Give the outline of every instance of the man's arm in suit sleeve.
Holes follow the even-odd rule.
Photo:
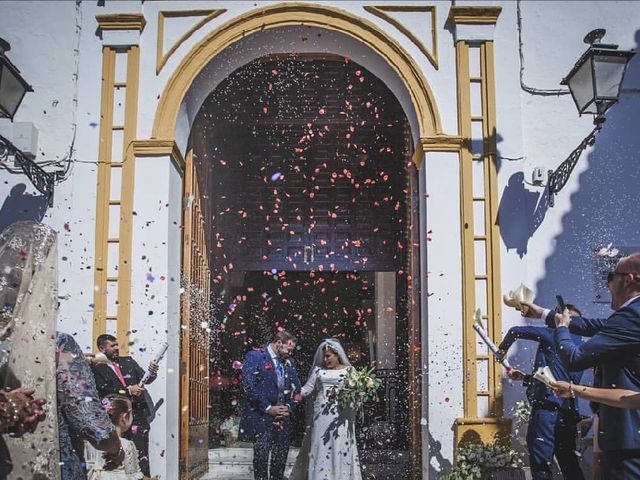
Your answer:
[[[630,311],[619,311],[607,320],[593,337],[585,343],[576,345],[571,338],[569,331],[566,327],[557,328],[554,334],[554,338],[557,352],[567,367],[571,370],[582,370],[599,364],[605,356],[612,355],[634,354],[640,351],[640,325],[634,313]]]
[[[257,377],[259,373],[259,359],[262,357],[256,352],[249,352],[245,358],[243,365],[243,379],[242,383],[250,405],[254,408],[262,412],[266,411],[270,404],[258,390],[257,385]]]
[[[295,408],[300,403],[295,400],[295,394],[301,393],[301,385],[298,374],[296,365],[295,360],[291,359],[292,367],[290,368],[291,374],[291,380],[293,393],[290,397],[289,401],[287,404],[291,412]]]
[[[598,332],[605,324],[605,320],[601,319],[589,319],[578,316],[571,316],[571,321],[569,329],[571,333],[582,336],[591,337],[598,333]],[[555,320],[556,310],[550,310],[545,319],[546,325],[552,328],[556,328]]]
[[[553,341],[552,331],[550,331],[547,327],[533,326],[518,326],[510,328],[498,348],[502,351],[506,352],[517,339],[522,339],[539,342],[542,346],[551,346]]]
[[[91,368],[93,375],[97,391],[100,398],[103,398],[112,393],[116,393],[113,389],[109,387],[109,383],[108,379],[104,376],[98,367],[93,367],[95,368]],[[110,367],[105,366],[106,369]]]

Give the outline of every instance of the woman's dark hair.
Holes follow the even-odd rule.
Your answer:
[[[101,401],[113,424],[117,424],[122,415],[132,410],[132,404],[130,399],[121,395],[111,394],[106,397]]]

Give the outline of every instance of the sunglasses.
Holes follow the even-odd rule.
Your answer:
[[[627,275],[632,273],[630,272],[624,272],[612,271],[607,274],[607,283],[608,283],[612,282],[616,275]]]

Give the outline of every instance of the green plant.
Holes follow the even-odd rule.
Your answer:
[[[517,401],[511,411],[513,416],[514,424],[517,428],[523,427],[528,425],[530,417],[531,411],[531,407],[530,403],[526,400]]]
[[[226,433],[231,436],[232,439],[236,440],[238,436],[238,431],[239,427],[240,419],[232,416],[228,418],[220,424],[220,430],[222,434]]]
[[[502,469],[513,469],[523,467],[523,462],[518,452],[505,445],[499,444],[466,443],[459,446],[456,452],[457,460],[457,465],[441,478],[445,480],[490,480],[495,472]]]

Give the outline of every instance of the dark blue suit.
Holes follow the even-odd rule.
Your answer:
[[[570,369],[575,370],[597,367],[594,382],[595,387],[627,389],[640,392],[640,297],[627,306],[619,309],[606,320],[571,317],[570,332],[592,337],[580,346],[575,346],[570,340],[571,336],[567,328],[557,328],[554,335],[557,349],[563,361]],[[599,443],[602,450],[602,471],[611,479],[640,478],[640,409],[622,409],[599,404],[600,430],[598,434]],[[553,311],[547,318],[547,324],[554,323]]]
[[[527,387],[527,397],[531,405],[531,413],[527,433],[527,446],[529,451],[531,471],[534,480],[545,480],[553,478],[551,467],[555,454],[564,478],[572,480],[584,479],[576,453],[576,429],[578,413],[574,399],[562,399],[554,396],[551,390],[542,383],[533,379],[532,375],[526,375],[523,382]],[[582,373],[570,373],[564,365],[555,350],[553,342],[553,330],[547,327],[531,326],[511,327],[498,348],[506,352],[517,339],[536,341],[539,345],[535,356],[534,369],[548,366],[556,379],[576,383],[580,380]],[[581,337],[572,335],[571,341],[577,346],[581,343]]]
[[[295,393],[300,393],[301,387],[294,360],[290,358],[281,363],[284,369],[284,389],[278,387],[277,365],[273,362],[267,346],[263,348],[251,351],[246,355],[243,367],[243,385],[246,395],[246,402],[240,425],[239,438],[244,441],[252,441],[254,445],[254,476],[256,480],[282,480],[292,434],[291,415],[286,416],[279,422],[265,411],[270,406],[287,405],[292,412],[296,405],[294,397]],[[270,477],[268,473],[269,455],[271,455]]]

